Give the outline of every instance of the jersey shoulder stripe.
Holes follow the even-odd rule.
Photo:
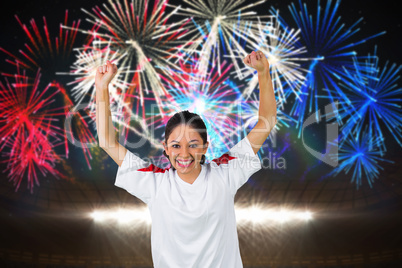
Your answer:
[[[221,164],[228,164],[229,161],[237,158],[235,157],[233,157],[226,153],[227,154],[223,154],[221,157],[211,160],[214,162],[219,166]]]
[[[164,173],[170,169],[170,167],[168,168],[163,169],[159,167],[154,165],[155,164],[151,164],[147,167],[136,170],[139,171],[147,172],[160,173]]]

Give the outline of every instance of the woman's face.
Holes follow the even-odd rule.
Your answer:
[[[204,144],[200,134],[197,131],[197,130],[185,124],[181,124],[174,128],[168,138],[167,143],[163,142],[166,153],[169,157],[171,163],[176,170],[180,173],[186,174],[190,174],[194,171],[200,169],[200,163],[203,154],[206,154],[209,143]]]

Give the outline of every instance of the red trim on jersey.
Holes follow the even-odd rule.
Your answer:
[[[142,171],[147,172],[151,171],[155,173],[164,173],[170,168],[163,169],[159,167],[154,165],[155,164],[150,164],[148,167],[139,169],[136,171]]]
[[[216,159],[211,160],[216,163],[217,163],[218,167],[221,164],[226,164],[231,160],[236,159],[236,157],[233,157],[228,154],[225,154],[220,157]]]

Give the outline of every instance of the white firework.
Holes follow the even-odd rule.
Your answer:
[[[83,109],[88,110],[88,114],[92,119],[93,127],[96,128],[95,120],[96,114],[96,105],[95,98],[96,94],[95,81],[96,72],[98,67],[105,64],[108,60],[118,65],[117,74],[111,82],[108,89],[110,98],[110,108],[113,122],[117,123],[120,127],[127,128],[142,136],[145,132],[130,126],[124,119],[123,113],[128,111],[130,120],[135,120],[141,123],[141,117],[131,112],[132,103],[126,101],[126,92],[129,85],[124,78],[128,73],[133,73],[126,67],[120,65],[121,60],[127,56],[111,50],[109,45],[101,48],[95,38],[95,45],[73,49],[77,52],[76,59],[71,68],[72,70],[67,73],[59,72],[58,75],[67,75],[75,77],[73,81],[67,83],[67,86],[74,86],[71,90],[75,101],[74,111],[78,111]]]
[[[283,110],[283,105],[290,94],[294,94],[298,97],[302,86],[305,81],[308,70],[301,66],[301,62],[312,60],[302,55],[307,52],[305,48],[298,45],[299,36],[300,30],[289,29],[281,25],[276,19],[273,28],[271,24],[268,25],[258,24],[259,31],[258,34],[260,42],[255,42],[252,37],[248,43],[248,47],[252,50],[260,50],[267,58],[270,65],[270,72],[274,88],[280,101],[280,106]],[[253,92],[258,85],[258,76],[255,70],[246,66],[242,72],[248,76],[252,75],[247,88],[243,93],[246,99]],[[251,36],[256,33],[250,33]],[[243,53],[237,51],[240,55]]]
[[[72,69],[69,73],[59,72],[56,74],[61,75],[67,75],[75,77],[74,81],[67,83],[68,86],[74,86],[71,90],[74,98],[76,107],[81,106],[84,98],[89,96],[88,103],[92,103],[95,98],[96,91],[95,88],[95,78],[98,67],[105,64],[108,60],[116,64],[117,64],[127,55],[113,51],[107,46],[102,49],[102,48],[94,46],[90,47],[85,47],[73,49],[77,52],[76,59],[71,68]],[[116,75],[110,85],[109,90],[113,98],[118,99],[117,92],[116,94],[118,88],[122,89],[127,87],[127,83],[120,78],[124,73],[131,72],[124,67],[119,67]],[[94,107],[91,107],[91,112],[94,112]]]
[[[160,98],[167,93],[161,82],[162,78],[170,80],[178,79],[177,70],[181,69],[174,63],[174,59],[181,57],[180,51],[189,41],[182,38],[185,30],[183,27],[191,19],[186,19],[173,23],[168,22],[170,18],[178,9],[168,12],[166,11],[167,1],[157,1],[148,9],[149,0],[135,0],[130,1],[126,0],[109,0],[107,4],[103,4],[102,8],[97,6],[91,12],[81,9],[90,17],[86,20],[93,24],[92,30],[78,30],[87,34],[96,35],[99,39],[93,43],[102,46],[110,46],[110,49],[118,51],[126,56],[121,59],[121,65],[131,69],[136,73],[134,77],[126,75],[123,80],[134,85],[136,93],[140,98],[141,105],[144,105],[144,94],[153,94],[159,104]]]
[[[265,2],[265,0],[247,4],[246,0],[215,0],[206,2],[202,0],[193,1],[187,0],[183,1],[191,7],[181,8],[176,14],[192,18],[194,26],[188,26],[189,30],[188,34],[194,33],[193,40],[201,40],[202,48],[198,51],[199,42],[195,42],[186,50],[189,54],[198,53],[200,58],[196,65],[201,74],[206,75],[210,61],[214,63],[216,58],[217,68],[220,75],[221,73],[221,50],[224,50],[224,56],[232,59],[236,57],[233,52],[233,48],[241,52],[244,56],[248,54],[244,49],[243,45],[238,41],[249,42],[251,37],[259,39],[258,34],[258,26],[252,23],[258,20],[257,18],[269,19],[266,23],[272,19],[273,15],[260,16],[258,17],[254,11],[249,11],[249,9]],[[241,77],[240,67],[237,62],[233,62],[237,73]]]

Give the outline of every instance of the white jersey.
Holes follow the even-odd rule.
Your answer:
[[[151,237],[151,242],[153,263],[155,268],[192,268],[223,267],[238,268],[243,267],[239,247],[234,206],[234,197],[238,189],[256,172],[261,169],[261,162],[258,156],[254,153],[249,141],[246,136],[227,152],[217,159],[213,159],[210,163],[201,165],[201,172],[192,185],[181,179],[173,168],[162,169],[145,161],[128,151],[121,165],[118,169],[115,185],[124,189],[147,204],[150,212],[152,222]]]

